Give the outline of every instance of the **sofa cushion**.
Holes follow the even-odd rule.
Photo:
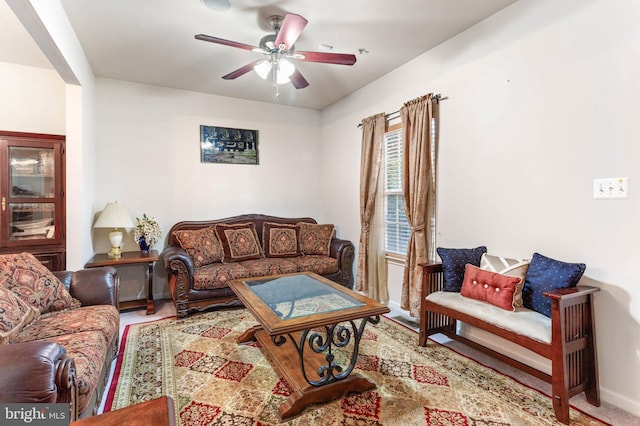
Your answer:
[[[0,284],[0,344],[4,344],[8,342],[34,319],[37,311],[18,297],[10,290]]]
[[[174,236],[176,240],[184,250],[188,253],[196,268],[213,263],[222,261],[223,252],[214,227],[210,226],[201,229],[193,230],[179,230],[174,232]]]
[[[314,224],[302,222],[299,222],[300,228],[299,250],[305,255],[314,255],[329,256],[330,252],[330,246],[334,231],[334,224]]]
[[[460,292],[463,282],[466,264],[470,264],[479,267],[482,254],[487,252],[486,246],[480,246],[475,248],[448,248],[438,247],[437,252],[442,261],[442,267],[444,275],[444,291],[455,292]]]
[[[523,306],[522,295],[522,288],[524,285],[524,280],[530,263],[530,259],[526,259],[508,258],[499,256],[491,255],[484,253],[481,258],[480,267],[481,269],[509,276],[517,277],[522,279],[521,284],[514,295],[514,306]]]
[[[119,332],[119,312],[113,305],[92,305],[58,311],[41,315],[37,321],[33,321],[12,339],[10,343],[19,343],[40,340],[44,340],[63,335],[89,331],[101,333],[108,342]]]
[[[72,334],[67,334],[50,338],[46,341],[57,343],[64,347],[68,357],[74,360],[76,368],[76,379],[78,391],[78,412],[81,413],[88,405],[98,384],[108,351],[109,344],[101,333],[93,331],[86,331]]]
[[[514,296],[518,291],[521,295],[522,282],[522,278],[508,276],[484,270],[467,263],[465,270],[464,280],[462,285],[460,295],[474,299],[487,302],[503,309],[511,311],[515,311]]]
[[[338,272],[339,268],[339,264],[338,259],[328,256],[311,255],[307,256],[302,256],[286,259],[297,267],[295,272],[312,272],[321,275],[325,275]]]
[[[285,224],[281,224],[269,222],[265,222],[263,225],[262,235],[264,252],[266,257],[294,257],[299,255],[298,239],[299,239],[300,225]]]
[[[30,253],[25,252],[17,254],[9,254],[0,256],[0,281],[24,301],[44,313],[80,306],[80,302],[72,297],[66,288],[59,279]]]
[[[217,235],[221,243],[223,251],[223,263],[229,263],[253,259],[258,259],[264,257],[255,228],[255,224],[251,222],[239,224],[217,224],[215,227]]]
[[[281,274],[285,274],[297,272],[296,266],[290,262],[291,258],[262,258],[264,259],[250,260],[242,262],[242,265],[246,267],[249,271],[249,275],[246,277],[256,277]]]
[[[223,288],[227,288],[229,281],[234,279],[250,277],[250,271],[241,263],[215,263],[194,269],[194,290],[203,290]]]
[[[543,296],[544,292],[564,288],[575,287],[586,269],[586,265],[582,263],[568,263],[556,260],[545,256],[538,253],[534,253],[528,270],[525,279],[523,291],[523,299],[524,307],[534,310],[548,317],[551,315],[551,303],[550,299]]]

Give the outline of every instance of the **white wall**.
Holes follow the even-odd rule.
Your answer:
[[[4,130],[36,133],[65,134],[65,84],[54,70],[0,62],[0,129]]]
[[[320,198],[319,163],[319,139],[320,113],[315,110],[294,108],[108,79],[98,78],[96,86],[97,183],[95,212],[102,210],[107,202],[117,201],[124,204],[134,219],[145,213],[157,217],[163,231],[163,241],[153,248],[162,250],[167,233],[172,225],[182,220],[207,220],[248,213],[259,213],[290,217],[311,216],[322,222],[321,207],[325,201]],[[258,130],[259,165],[200,163],[199,125],[210,125]],[[166,274],[159,265],[155,272],[154,293],[163,292],[167,297]],[[103,231],[94,231],[94,252],[108,252],[108,239]],[[131,231],[125,238],[124,250],[137,250]]]
[[[404,102],[432,91],[449,97],[441,103],[441,133],[439,159],[438,245],[452,247],[473,247],[484,243],[492,254],[530,257],[535,250],[558,260],[587,263],[585,283],[602,287],[595,300],[599,371],[603,400],[640,415],[640,293],[636,269],[640,256],[637,219],[640,208],[640,178],[639,157],[640,123],[636,101],[640,94],[640,3],[634,0],[564,0],[522,0],[323,111],[323,180],[333,186],[341,181],[343,190],[330,198],[331,188],[325,185],[326,209],[342,219],[343,235],[357,242],[359,227],[357,207],[360,133],[356,126],[364,117],[383,111],[392,113]],[[592,199],[592,178],[628,176],[630,198],[611,202]],[[341,148],[342,156],[332,155]],[[400,294],[395,287],[390,294]]]

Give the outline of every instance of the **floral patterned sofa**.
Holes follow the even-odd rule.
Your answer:
[[[119,329],[118,294],[118,278],[114,268],[108,267],[81,270],[74,272],[51,272],[29,253],[0,255],[0,366],[0,403],[70,403],[70,420],[95,415],[105,389],[111,362],[117,354]]]
[[[214,307],[235,306],[241,304],[228,286],[229,280],[270,275],[300,272],[314,272],[349,288],[353,288],[353,276],[354,246],[350,241],[335,238],[333,224],[319,224],[312,218],[286,218],[256,214],[247,214],[222,219],[206,221],[185,221],[175,224],[168,233],[168,243],[160,256],[169,275],[168,280],[169,286],[179,319],[193,313]]]

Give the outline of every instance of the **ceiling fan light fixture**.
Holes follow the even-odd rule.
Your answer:
[[[287,80],[294,73],[295,69],[295,67],[291,62],[286,59],[282,58],[283,59],[280,59],[278,63],[279,71],[279,75],[283,75],[287,77]]]
[[[262,60],[257,63],[254,67],[255,72],[263,79],[266,79],[270,72],[272,67],[271,62],[268,60]]]
[[[290,77],[282,73],[279,73],[278,71],[276,78],[276,84],[280,85],[282,84],[286,84],[290,82]]]

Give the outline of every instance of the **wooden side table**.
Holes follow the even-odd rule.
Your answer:
[[[120,310],[124,310],[139,307],[146,307],[146,315],[155,314],[155,306],[153,298],[153,269],[154,265],[159,259],[159,253],[155,250],[150,250],[148,254],[143,255],[140,251],[128,252],[123,252],[121,258],[111,258],[106,254],[97,254],[84,266],[87,268],[92,268],[106,266],[111,266],[116,267],[130,265],[147,264],[148,266],[146,273],[147,284],[148,284],[147,298],[130,301],[120,302]]]
[[[105,413],[76,421],[70,423],[70,426],[119,426],[123,425],[132,426],[175,426],[175,412],[173,398],[166,396],[158,398]]]

